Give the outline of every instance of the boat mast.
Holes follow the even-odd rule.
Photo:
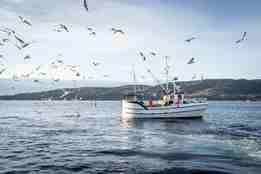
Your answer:
[[[166,78],[166,90],[168,94],[169,92],[169,83],[168,85],[169,81],[169,71],[168,58],[170,57],[166,56],[165,57],[165,66],[164,70],[165,68]]]
[[[136,81],[137,83],[135,69],[134,64],[132,67],[132,76],[134,83],[134,93],[136,97],[137,90]]]

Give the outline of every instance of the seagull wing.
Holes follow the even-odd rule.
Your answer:
[[[150,52],[151,55],[156,56],[156,53],[154,52]]]
[[[16,35],[14,35],[15,39],[19,41],[20,43],[25,44],[25,41],[24,41]]]
[[[90,10],[88,8],[87,0],[84,0],[84,7],[86,10],[86,11]]]
[[[239,39],[241,40],[237,40],[235,43],[237,44],[241,42],[243,40]]]
[[[18,16],[18,17],[21,21],[22,23],[24,20],[22,16]]]
[[[0,72],[0,76],[4,71],[5,73],[6,69],[2,69]]]
[[[67,26],[63,25],[63,27],[68,33],[69,31],[69,30]]]
[[[242,40],[245,40],[247,33],[248,32],[244,32],[242,38]]]
[[[27,20],[22,21],[29,26],[32,26],[32,24]]]
[[[193,58],[191,58],[187,64],[191,64],[195,63],[195,59]]]

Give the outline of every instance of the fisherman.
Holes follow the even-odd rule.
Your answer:
[[[168,106],[170,103],[170,95],[165,95],[164,94],[163,99],[164,106]]]
[[[182,104],[182,97],[183,99],[182,94],[183,93],[179,93],[177,96],[177,100],[176,105],[178,107],[180,107],[181,102]]]

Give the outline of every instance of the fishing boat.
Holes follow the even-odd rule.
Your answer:
[[[206,113],[207,107],[208,105],[205,99],[195,99],[189,100],[183,99],[183,96],[180,94],[176,94],[174,98],[169,100],[165,98],[168,98],[168,96],[164,96],[165,100],[148,100],[146,101],[138,100],[138,96],[133,95],[133,96],[129,95],[125,97],[122,101],[122,116],[128,118],[198,118],[202,117],[207,114]]]
[[[166,59],[166,68],[165,68],[167,80],[165,86],[159,84],[162,90],[163,94],[159,99],[155,99],[154,100],[152,96],[151,99],[143,100],[137,93],[136,85],[134,85],[134,92],[131,94],[125,96],[122,101],[122,117],[125,118],[151,118],[149,119],[156,118],[169,118],[167,119],[174,118],[200,118],[206,115],[208,104],[206,99],[202,98],[196,98],[186,97],[184,92],[180,88],[180,86],[176,85],[176,78],[171,82],[169,82],[168,77],[168,67],[171,67],[167,63]],[[133,76],[134,82],[136,78],[135,71],[133,71]],[[147,71],[156,79],[151,70]],[[172,89],[170,89],[169,84],[172,83]]]

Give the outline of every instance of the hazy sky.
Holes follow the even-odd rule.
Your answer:
[[[70,79],[74,77],[72,73],[59,70],[52,70],[47,66],[53,60],[58,58],[57,54],[63,54],[62,58],[66,64],[80,65],[80,72],[87,77],[93,77],[100,80],[105,80],[104,74],[110,75],[109,80],[130,81],[130,73],[133,63],[139,79],[144,75],[148,80],[152,78],[147,73],[145,67],[150,67],[158,78],[163,78],[163,56],[170,56],[171,76],[178,76],[182,80],[191,80],[193,74],[197,74],[198,79],[202,73],[207,78],[261,78],[261,44],[257,41],[261,40],[261,1],[257,0],[248,1],[244,0],[138,0],[88,0],[90,11],[86,12],[82,5],[81,0],[0,0],[0,16],[1,26],[9,27],[15,29],[24,40],[37,42],[20,52],[11,44],[0,48],[0,53],[6,56],[9,72],[2,76],[5,76],[30,72],[34,66],[43,65],[42,71],[49,72],[49,76]],[[59,33],[53,31],[54,25],[62,23],[70,28],[70,33],[63,32]],[[33,27],[28,27],[20,23],[18,19],[19,14],[32,21]],[[124,36],[111,34],[110,27],[122,28],[126,33]],[[239,44],[234,43],[239,39],[244,31],[248,33],[247,40]],[[87,27],[93,27],[97,33],[97,37],[90,36]],[[148,59],[144,64],[138,52],[144,52]],[[186,64],[191,57],[195,57],[197,63],[192,65]],[[101,62],[101,66],[95,68],[91,65],[93,60]],[[188,37],[199,37],[190,43],[183,42]],[[24,61],[23,58],[27,53],[33,57],[31,61]],[[150,50],[159,54],[154,57],[149,55]],[[5,36],[1,34],[1,39]]]

